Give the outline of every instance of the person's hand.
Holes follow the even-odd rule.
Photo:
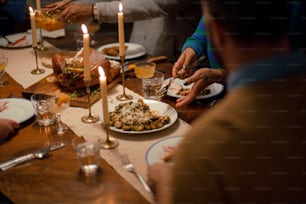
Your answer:
[[[73,22],[78,22],[83,21],[87,19],[92,17],[92,5],[83,5],[75,4],[71,4],[67,6],[65,6],[58,18],[70,23]]]
[[[169,164],[165,163],[155,163],[148,168],[148,184],[152,190],[152,191],[155,195],[155,200],[156,198],[157,203],[170,203],[170,193],[169,191],[171,166]]]
[[[215,82],[222,82],[225,78],[223,69],[222,69],[200,68],[202,69],[197,70],[193,75],[186,79],[186,83],[188,84],[195,83],[193,87],[189,90],[183,91],[179,94],[186,96],[181,98],[177,99],[176,107],[179,108],[192,102],[199,93],[203,90],[209,85]]]
[[[175,77],[176,77],[178,71],[182,69],[185,66],[189,67],[196,59],[196,55],[195,51],[191,48],[188,48],[184,50],[184,51],[180,56],[174,65],[172,69],[172,76]]]
[[[58,9],[59,10],[63,10],[68,7],[69,4],[63,4],[63,1],[58,1],[60,2],[55,2],[45,6],[43,9],[44,11],[51,12]]]
[[[0,118],[0,140],[2,140],[8,137],[10,133],[14,133],[14,129],[19,127],[18,123],[15,121],[7,119]]]

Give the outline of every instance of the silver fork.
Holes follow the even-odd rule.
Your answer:
[[[131,173],[133,173],[137,178],[143,186],[147,192],[152,193],[151,189],[150,188],[144,179],[136,170],[134,166],[130,161],[127,155],[128,154],[123,154],[121,157],[123,164],[124,169],[125,169]]]

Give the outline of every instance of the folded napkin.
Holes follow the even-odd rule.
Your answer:
[[[51,38],[55,38],[64,37],[66,35],[65,30],[66,29],[58,29],[60,30],[50,31],[42,30],[42,33],[43,37]]]

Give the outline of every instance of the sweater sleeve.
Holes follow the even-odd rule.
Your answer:
[[[221,66],[217,61],[214,56],[212,50],[211,44],[207,39],[207,33],[204,22],[204,18],[202,17],[199,23],[197,28],[191,37],[188,38],[183,46],[182,51],[182,53],[185,49],[190,48],[192,48],[195,52],[197,56],[197,58],[199,58],[204,55],[206,56],[209,62],[211,68],[220,68]]]
[[[204,18],[202,17],[197,27],[197,28],[191,37],[188,38],[183,46],[182,51],[183,51],[188,48],[192,48],[196,53],[197,57],[198,58],[205,54],[207,49],[207,36],[206,31],[204,25]]]

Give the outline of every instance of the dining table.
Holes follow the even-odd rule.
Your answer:
[[[0,203],[121,203],[154,203],[153,195],[144,190],[135,176],[124,169],[118,155],[126,153],[145,179],[148,165],[145,158],[147,149],[162,138],[185,134],[193,121],[210,109],[212,100],[221,100],[225,93],[212,98],[201,100],[197,100],[181,108],[174,107],[177,99],[166,95],[160,101],[169,105],[177,112],[178,117],[169,128],[156,132],[145,134],[123,134],[119,132],[110,132],[111,137],[119,141],[119,146],[111,150],[101,150],[100,168],[94,176],[87,176],[83,174],[71,142],[73,138],[83,136],[86,140],[105,139],[105,132],[102,127],[101,120],[97,123],[87,124],[81,121],[81,116],[88,113],[88,108],[70,107],[62,113],[62,120],[70,129],[62,136],[55,134],[53,126],[41,127],[36,123],[34,116],[28,120],[21,123],[19,128],[7,139],[0,143],[0,163],[24,154],[32,152],[44,146],[53,144],[59,141],[65,141],[66,145],[62,148],[49,152],[45,158],[33,160],[14,167],[5,171],[0,171]],[[45,44],[47,51],[38,51],[38,65],[47,71],[40,75],[32,75],[30,71],[36,67],[34,53],[31,47],[20,49],[0,49],[9,60],[4,79],[8,81],[7,85],[0,88],[0,98],[23,98],[22,92],[33,84],[45,79],[52,73],[52,69],[42,66],[41,60],[45,53],[60,52],[64,50],[75,50],[75,41],[72,34],[66,32],[66,36],[56,39],[46,39]],[[127,93],[132,95],[134,99],[142,98],[141,79],[137,78],[134,73],[131,71],[126,73],[125,84]],[[171,77],[172,63],[166,60],[157,63],[156,69],[164,73],[165,78]],[[97,48],[103,45],[117,41],[117,39],[99,33],[95,40],[99,43],[93,46]],[[119,103],[114,99],[124,88],[119,84],[109,90],[108,103]],[[102,110],[101,99],[92,105],[92,112],[102,117]],[[140,60],[147,59],[148,54],[134,60]]]

